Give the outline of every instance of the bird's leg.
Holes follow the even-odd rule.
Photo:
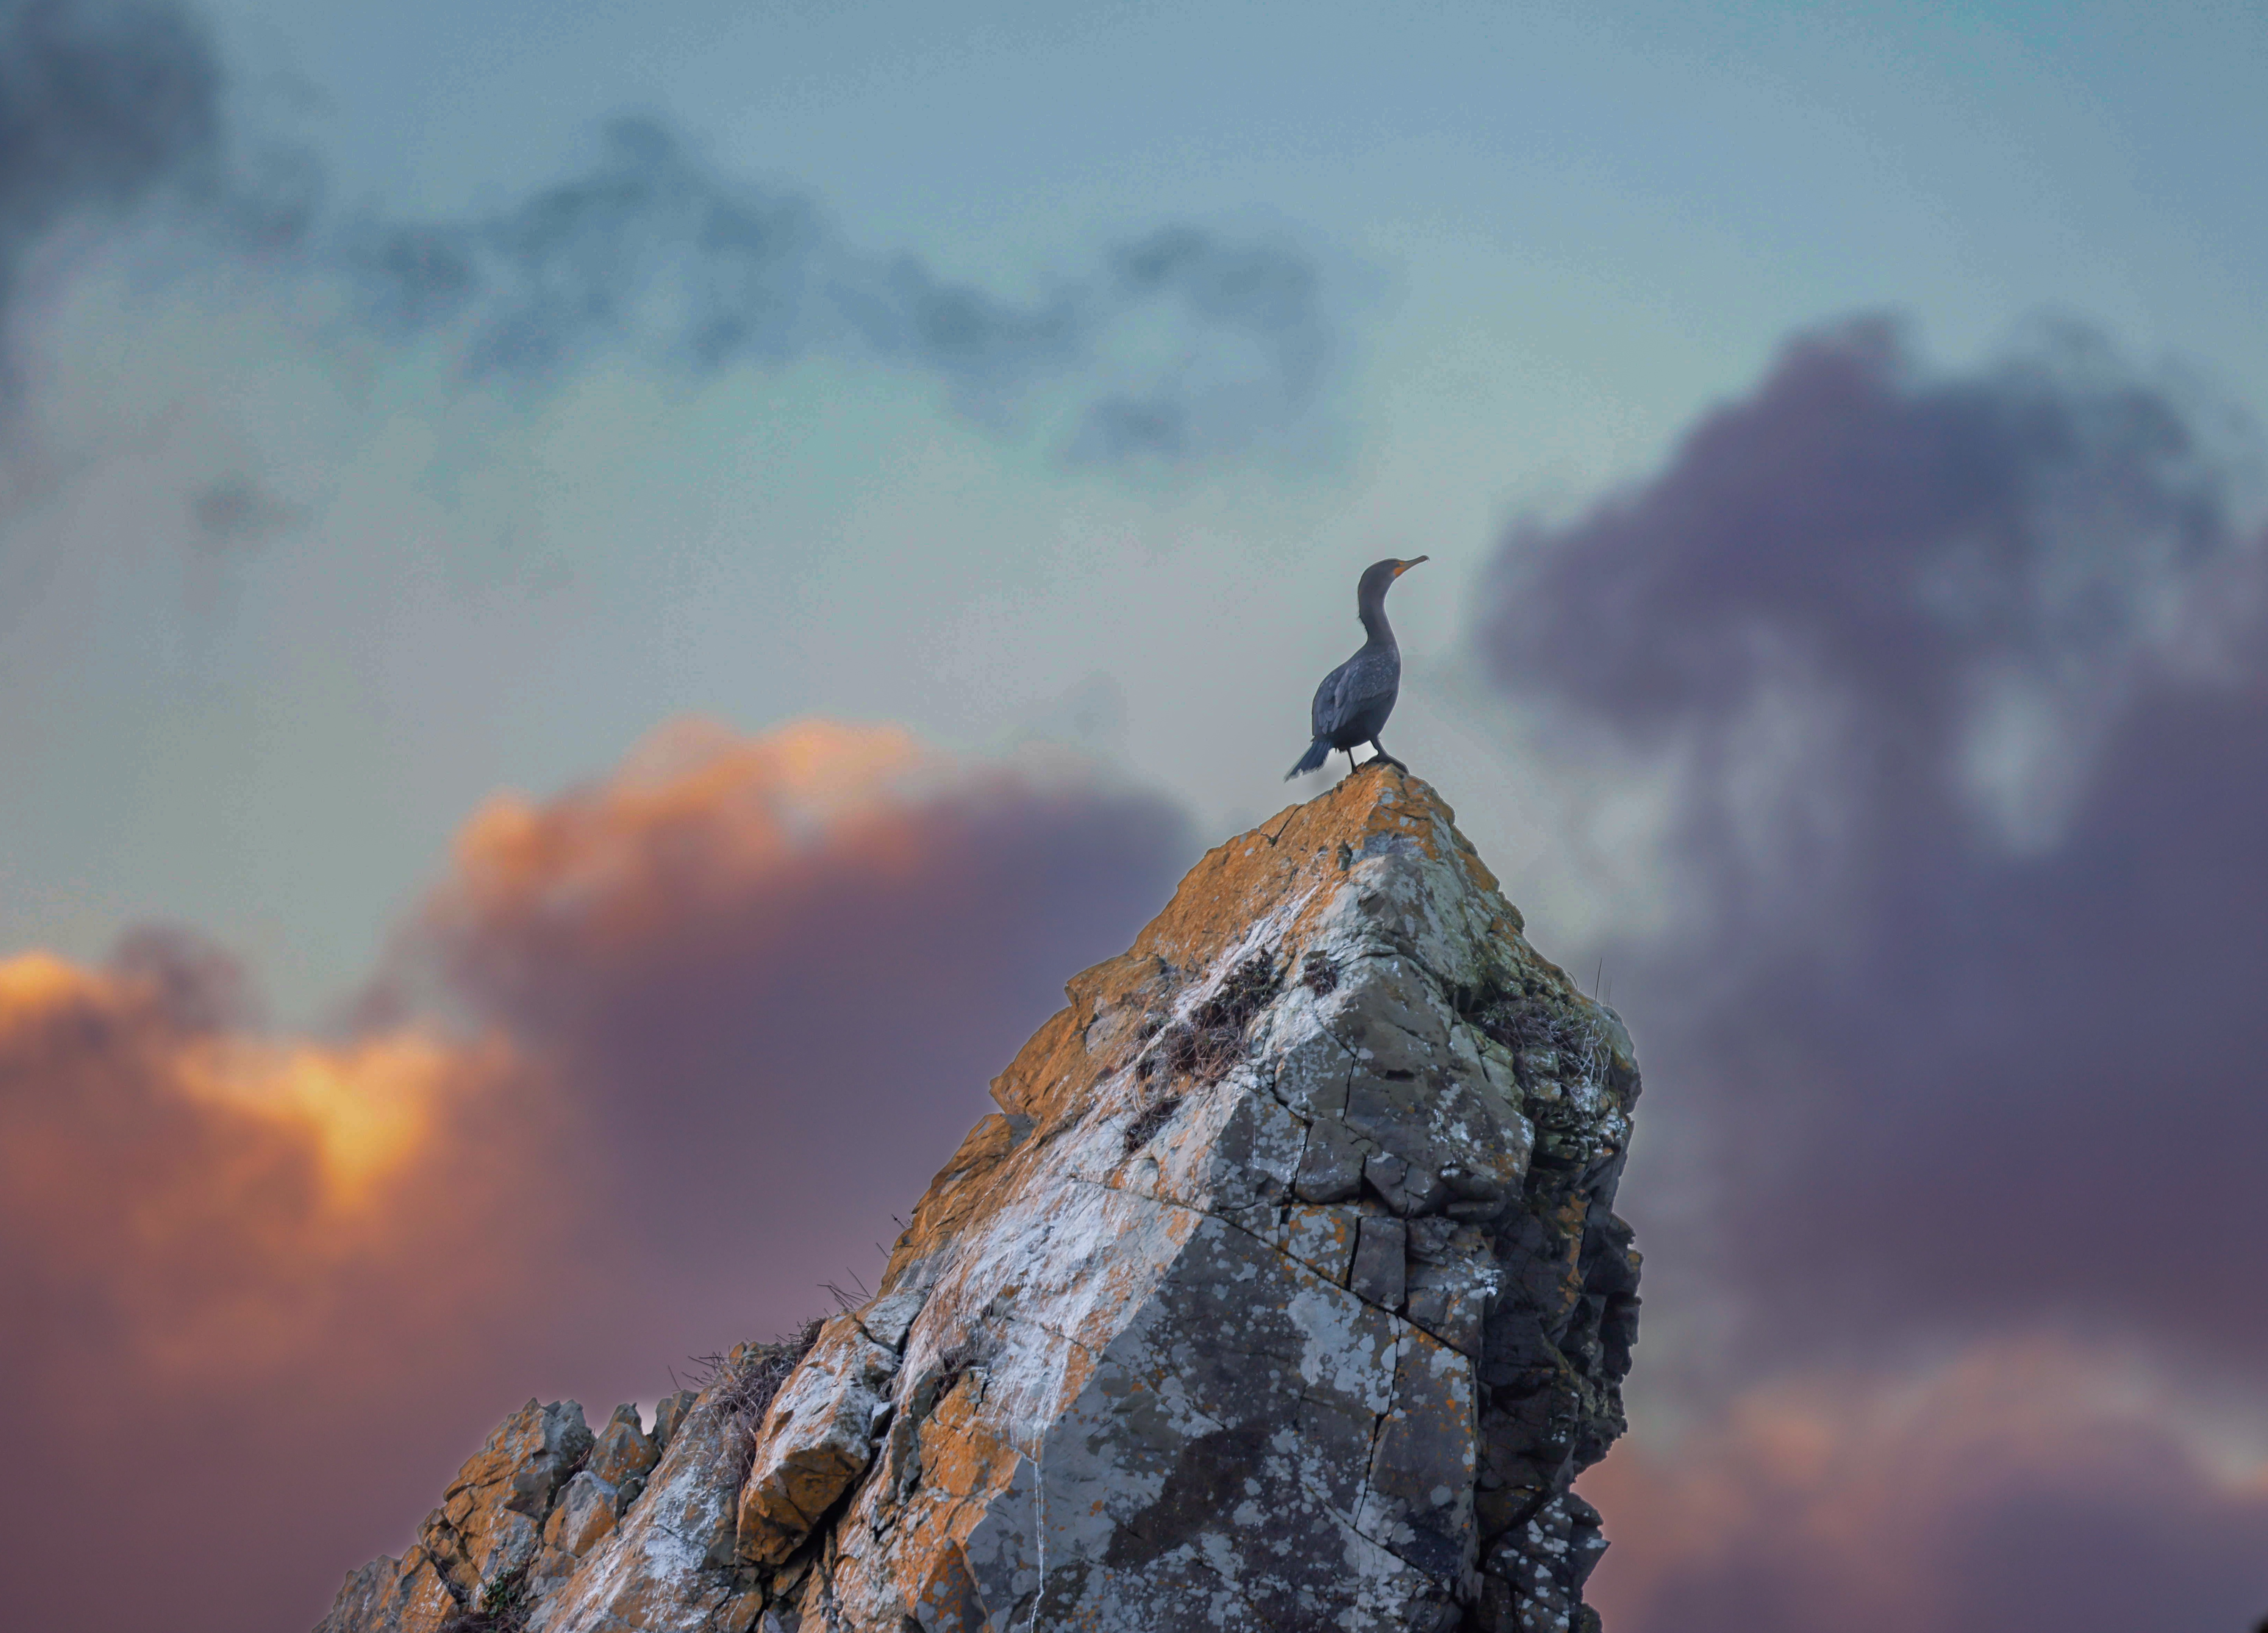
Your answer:
[[[1409,768],[1403,762],[1384,750],[1381,743],[1375,735],[1369,743],[1375,752],[1373,762],[1382,761],[1403,772],[1405,776],[1409,775]]]

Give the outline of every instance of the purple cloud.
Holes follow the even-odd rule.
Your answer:
[[[1577,756],[1604,737],[1667,768],[1675,791],[1664,865],[1673,929],[1607,951],[1655,1088],[1624,1195],[1653,1255],[1649,1303],[1727,1342],[1656,1362],[1708,1415],[1738,1417],[1726,1386],[1845,1369],[1895,1381],[1948,1350],[2049,1333],[2185,1379],[2256,1374],[2268,1350],[2257,1253],[2268,1235],[2267,1100],[2268,832],[2268,539],[2241,519],[2228,436],[2205,403],[2126,368],[2103,344],[2066,332],[1983,371],[1948,379],[1920,367],[1895,325],[1874,319],[1796,336],[1751,393],[1705,413],[1656,474],[1563,525],[1523,522],[1505,539],[1476,632],[1484,662],[1504,689],[1544,705],[1556,749]],[[2054,1440],[1950,1460],[1928,1491],[1939,1528],[1897,1556],[1916,1598],[1882,1624],[1955,1633],[1991,1626],[2210,1626],[2267,1607],[2258,1506],[2133,1443],[2131,1459]],[[1655,1598],[1625,1595],[1636,1627],[1867,1628],[1866,1552],[1823,1563],[1771,1519],[1691,1550]],[[1850,1458],[1805,1501],[1862,1508],[1905,1454],[1894,1438]],[[1654,1580],[1675,1552],[1662,1528],[1631,1537],[1602,1578]],[[1689,1480],[1691,1450],[1624,1466],[1624,1504]],[[1720,1499],[1751,1504],[1770,1482],[1733,1481]]]
[[[2254,1092],[2268,1011],[2247,997],[2268,987],[2268,856],[2253,838],[2268,810],[2268,651],[2257,620],[2263,542],[2234,520],[2228,480],[2193,410],[2073,338],[1970,379],[1935,379],[1915,365],[1894,327],[1875,320],[1797,337],[1751,395],[1705,415],[1657,475],[1562,527],[1523,524],[1506,541],[1478,634],[1486,663],[1505,688],[1553,703],[1566,741],[1603,730],[1682,766],[1673,868],[1682,933],[1611,954],[1661,1079],[1682,1084],[1723,1144],[1722,1270],[1756,1299],[1772,1342],[1855,1341],[1940,1320],[1960,1329],[2051,1316],[2096,1320],[2256,1358],[2268,1352],[2268,1301],[2242,1293],[2250,1243],[2268,1239],[2268,1196],[2249,1177],[2268,1139],[2268,1099]]]

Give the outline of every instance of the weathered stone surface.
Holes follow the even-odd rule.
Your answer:
[[[615,1526],[617,1487],[588,1468],[574,1475],[563,1489],[544,1530],[545,1544],[572,1558],[583,1556]]]
[[[479,1605],[491,1585],[523,1578],[537,1565],[545,1525],[558,1493],[586,1458],[594,1442],[578,1402],[541,1404],[532,1399],[497,1430],[445,1490],[442,1505],[427,1515],[416,1544],[401,1561],[379,1560],[354,1573],[319,1629],[319,1633],[436,1633],[445,1622]]]
[[[811,1352],[770,1407],[755,1461],[740,1494],[737,1521],[743,1555],[755,1563],[783,1563],[872,1460],[876,1424],[890,1405],[884,1393],[896,1370],[897,1357],[869,1335],[856,1316],[843,1315],[827,1324]]]
[[[663,1398],[656,1406],[653,1426],[651,1436],[658,1453],[666,1453],[678,1425],[698,1397],[696,1391],[679,1390]]]
[[[667,1448],[648,1479],[644,1494],[580,1563],[563,1585],[538,1602],[528,1619],[529,1633],[591,1629],[603,1633],[724,1627],[731,1616],[744,1629],[762,1602],[764,1585],[737,1562],[736,1509],[755,1440],[780,1381],[808,1346],[793,1341],[781,1345],[740,1345],[675,1423]]]
[[[1285,1210],[1278,1243],[1285,1253],[1337,1285],[1347,1285],[1357,1239],[1360,1214],[1349,1207],[1292,1205]]]
[[[895,1354],[902,1351],[910,1327],[926,1298],[925,1289],[911,1286],[876,1300],[857,1313],[859,1326],[869,1338]]]
[[[1440,1580],[1462,1579],[1476,1544],[1472,1497],[1476,1471],[1473,1377],[1463,1357],[1421,1333],[1404,1330],[1396,1346],[1393,1399],[1373,1446],[1359,1520],[1366,1533],[1377,1537],[1413,1564]]]
[[[1486,1312],[1502,1281],[1487,1231],[1476,1225],[1449,1218],[1432,1217],[1408,1221],[1403,1312],[1411,1322],[1477,1362],[1482,1357],[1481,1343]]]
[[[1403,1306],[1405,1287],[1408,1227],[1401,1218],[1374,1213],[1360,1217],[1349,1284],[1359,1296],[1385,1310],[1397,1311]]]
[[[351,1575],[316,1633],[354,1633],[365,1629],[399,1629],[401,1633],[435,1633],[462,1611],[457,1598],[422,1549],[413,1548],[401,1561],[387,1556],[372,1562]]]
[[[634,1403],[617,1406],[608,1425],[597,1435],[585,1467],[597,1478],[617,1489],[648,1474],[659,1460],[659,1451],[642,1429],[638,1412]]]
[[[879,1297],[792,1346],[737,1350],[698,1397],[664,1401],[649,1439],[618,1411],[580,1473],[565,1464],[532,1477],[542,1512],[489,1504],[475,1541],[431,1551],[457,1600],[526,1552],[530,1633],[701,1628],[953,1633],[1072,1628],[1104,1633],[1254,1633],[1271,1629],[1568,1633],[1596,1627],[1580,1590],[1603,1544],[1596,1515],[1567,1489],[1622,1429],[1619,1388],[1636,1331],[1638,1255],[1612,1209],[1639,1082],[1626,1030],[1540,955],[1432,790],[1371,769],[1207,855],[1130,952],[1072,978],[1068,999],[992,1085],[997,1104],[939,1172],[893,1251]],[[350,1578],[325,1633],[408,1629],[414,1570],[387,1560]],[[497,1512],[545,1524],[536,1548]],[[660,1454],[638,1491],[638,1443]]]
[[[1349,1202],[1361,1194],[1366,1168],[1366,1156],[1380,1154],[1367,1151],[1351,1129],[1336,1115],[1318,1116],[1308,1130],[1294,1185],[1294,1194],[1307,1203],[1326,1203]]]

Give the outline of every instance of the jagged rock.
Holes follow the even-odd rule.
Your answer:
[[[359,1633],[363,1629],[400,1629],[401,1633],[435,1633],[463,1609],[440,1573],[418,1548],[414,1548],[401,1560],[383,1556],[351,1574],[316,1633]]]
[[[658,1454],[666,1452],[679,1423],[697,1398],[697,1392],[691,1390],[679,1390],[662,1399],[656,1406],[653,1427],[651,1437]]]
[[[642,1429],[639,1412],[634,1404],[618,1405],[606,1428],[598,1434],[585,1467],[600,1479],[616,1488],[645,1475],[659,1461],[659,1451]]]
[[[545,1528],[545,1544],[571,1557],[580,1557],[615,1526],[618,1488],[588,1467],[574,1475],[563,1489]]]
[[[729,1364],[675,1422],[669,1443],[638,1502],[593,1546],[563,1586],[537,1603],[529,1618],[530,1629],[705,1629],[753,1585],[740,1581],[734,1569],[736,1505],[758,1425],[748,1414],[746,1390],[752,1378],[762,1378],[762,1359],[750,1365],[744,1353]]]
[[[856,1317],[844,1314],[823,1327],[816,1343],[770,1408],[757,1454],[740,1496],[736,1520],[743,1554],[755,1563],[783,1563],[865,1468],[873,1454],[875,1426],[890,1407],[886,1393],[897,1368],[897,1355],[872,1337]]]
[[[594,1445],[578,1402],[542,1404],[532,1399],[496,1430],[444,1492],[442,1506],[427,1514],[414,1548],[399,1561],[382,1558],[352,1576],[317,1633],[359,1633],[367,1629],[431,1633],[468,1608],[477,1607],[482,1593],[495,1582],[522,1578],[536,1564],[555,1498]]]
[[[1528,945],[1521,920],[1425,783],[1371,769],[1209,854],[1128,953],[1073,978],[1069,1000],[991,1085],[1001,1112],[981,1122],[936,1178],[894,1250],[878,1298],[789,1347],[739,1350],[697,1399],[655,1419],[661,1459],[640,1497],[556,1585],[541,1572],[527,1625],[540,1633],[704,1628],[946,1633],[1076,1628],[1128,1633],[1301,1628],[1572,1633],[1596,1627],[1580,1590],[1603,1544],[1596,1517],[1567,1487],[1623,1429],[1619,1390],[1636,1331],[1638,1255],[1612,1211],[1639,1080],[1625,1029]],[[327,1629],[395,1629],[407,1575],[352,1578]]]

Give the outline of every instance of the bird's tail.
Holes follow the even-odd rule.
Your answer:
[[[1285,775],[1285,781],[1322,767],[1331,751],[1331,746],[1326,738],[1317,737],[1311,744],[1301,758]]]

